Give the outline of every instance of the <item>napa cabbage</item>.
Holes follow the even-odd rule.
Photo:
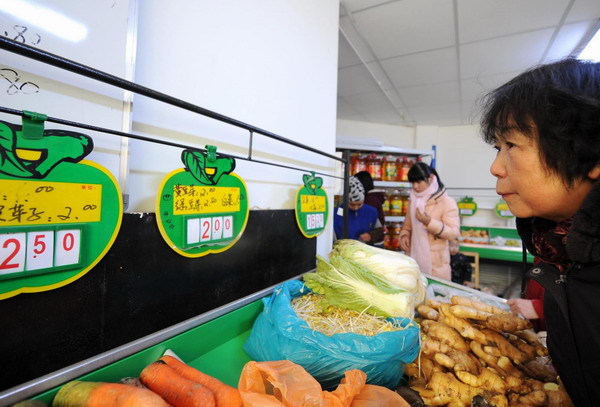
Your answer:
[[[412,318],[414,314],[414,295],[410,292],[391,283],[385,278],[378,274],[372,272],[354,260],[345,258],[335,253],[330,253],[330,261],[317,255],[317,266],[314,272],[308,273],[303,276],[306,286],[315,292],[324,295],[324,302],[339,307],[386,317],[401,317]]]
[[[359,264],[371,272],[380,276],[396,287],[401,288],[414,294],[416,303],[423,301],[425,294],[426,279],[423,278],[417,263],[414,259],[402,253],[387,250],[368,245],[357,240],[345,239],[340,239],[335,242],[329,257],[334,255],[338,255],[346,259],[350,259]]]

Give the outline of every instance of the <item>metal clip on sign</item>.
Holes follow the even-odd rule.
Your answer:
[[[22,136],[26,139],[38,140],[42,138],[44,130],[44,122],[47,120],[48,116],[44,114],[23,110],[22,123]]]
[[[216,155],[217,147],[212,145],[206,145],[207,154],[206,157],[208,162],[215,162],[217,158]]]

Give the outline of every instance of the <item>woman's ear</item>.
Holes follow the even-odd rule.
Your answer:
[[[588,177],[593,180],[598,180],[600,177],[600,164],[591,169],[588,173]]]

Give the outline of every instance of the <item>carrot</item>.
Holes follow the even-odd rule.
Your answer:
[[[158,395],[150,390],[119,383],[91,382],[78,381],[71,381],[64,385],[57,393],[53,401],[52,407],[135,407],[139,406],[152,407],[169,407],[169,405]]]
[[[163,361],[158,360],[145,367],[140,374],[140,379],[143,384],[163,398],[170,404],[175,407],[215,407],[215,398],[211,391],[201,384],[197,383],[182,376]]]
[[[243,404],[239,390],[224,383],[219,380],[218,379],[188,365],[174,357],[166,355],[159,359],[170,366],[182,376],[193,381],[201,384],[207,387],[215,395],[216,407],[241,407]]]

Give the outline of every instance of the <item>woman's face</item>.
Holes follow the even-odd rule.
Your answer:
[[[429,186],[432,179],[432,177],[435,175],[431,174],[428,180],[423,180],[415,182],[412,183],[412,188],[413,188],[415,192],[419,193],[425,191]]]
[[[363,205],[364,203],[364,201],[355,201],[353,202],[349,202],[348,204],[348,208],[355,211],[359,210]]]
[[[496,191],[506,202],[514,215],[522,218],[536,216],[555,221],[561,221],[574,215],[593,185],[591,180],[577,180],[571,188],[567,187],[561,177],[557,174],[548,170],[542,162],[539,150],[537,129],[533,137],[529,137],[516,129],[512,129],[505,134],[503,139],[496,142],[497,155],[490,168],[491,173],[497,178],[496,185]]]

